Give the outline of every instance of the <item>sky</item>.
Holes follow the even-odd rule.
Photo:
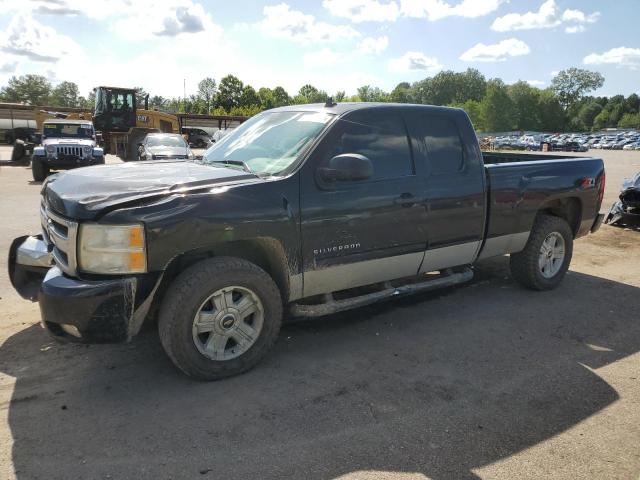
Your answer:
[[[0,0],[0,87],[11,77],[32,73],[46,76],[53,84],[66,80],[76,82],[84,96],[95,86],[143,87],[149,94],[176,97],[196,93],[198,81],[206,77],[220,78],[230,73],[256,88],[282,86],[292,95],[307,82],[331,94],[340,91],[355,95],[357,87],[368,84],[390,91],[401,81],[413,82],[446,70],[462,71],[469,67],[478,69],[488,78],[500,77],[508,84],[522,79],[542,88],[549,86],[554,73],[573,66],[601,72],[607,81],[597,94],[606,95],[640,93],[640,30],[638,26],[640,0],[399,0],[247,0],[237,1],[191,0]]]

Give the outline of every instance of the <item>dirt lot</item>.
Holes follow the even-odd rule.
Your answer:
[[[22,300],[11,289],[6,272],[6,253],[13,237],[38,231],[38,190],[28,169],[0,161],[1,211],[0,256],[0,479],[212,478],[401,479],[640,478],[640,232],[604,226],[598,233],[576,243],[571,271],[559,289],[541,294],[521,289],[509,279],[507,257],[482,263],[472,284],[321,319],[285,326],[273,353],[259,367],[242,376],[215,383],[196,383],[180,375],[164,355],[152,325],[130,344],[94,346],[62,345],[50,341],[40,327],[38,306]],[[622,178],[640,170],[640,152],[595,152],[606,160],[608,189],[604,209],[614,201]],[[0,160],[9,159],[9,149],[1,147]]]

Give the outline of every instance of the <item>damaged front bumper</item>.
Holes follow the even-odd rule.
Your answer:
[[[639,226],[640,224],[640,208],[628,206],[621,199],[613,204],[605,220],[605,224]]]
[[[88,343],[99,343],[127,341],[138,332],[149,310],[156,290],[161,280],[161,274],[134,275],[116,278],[80,279],[66,276],[53,262],[53,258],[41,236],[30,236],[16,238],[10,247],[8,267],[12,285],[23,298],[39,302],[42,324],[52,335],[63,339]]]

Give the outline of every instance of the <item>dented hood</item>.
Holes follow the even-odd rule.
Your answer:
[[[100,215],[103,210],[112,209],[124,204],[130,204],[177,193],[182,194],[217,186],[247,182],[261,181],[257,176],[243,171],[230,168],[204,165],[192,162],[179,161],[179,162],[146,161],[75,169],[52,176],[44,184],[42,194],[46,199],[49,207],[63,215],[75,219],[93,219]]]

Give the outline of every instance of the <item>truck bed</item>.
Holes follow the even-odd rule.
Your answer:
[[[482,152],[485,167],[488,198],[488,205],[485,246],[479,257],[484,258],[505,250],[516,250],[524,246],[538,212],[545,209],[555,210],[559,213],[563,210],[576,209],[575,224],[570,225],[576,236],[585,235],[591,228],[600,208],[598,191],[604,180],[604,169],[602,160],[598,158],[561,155],[530,154],[522,153]]]

